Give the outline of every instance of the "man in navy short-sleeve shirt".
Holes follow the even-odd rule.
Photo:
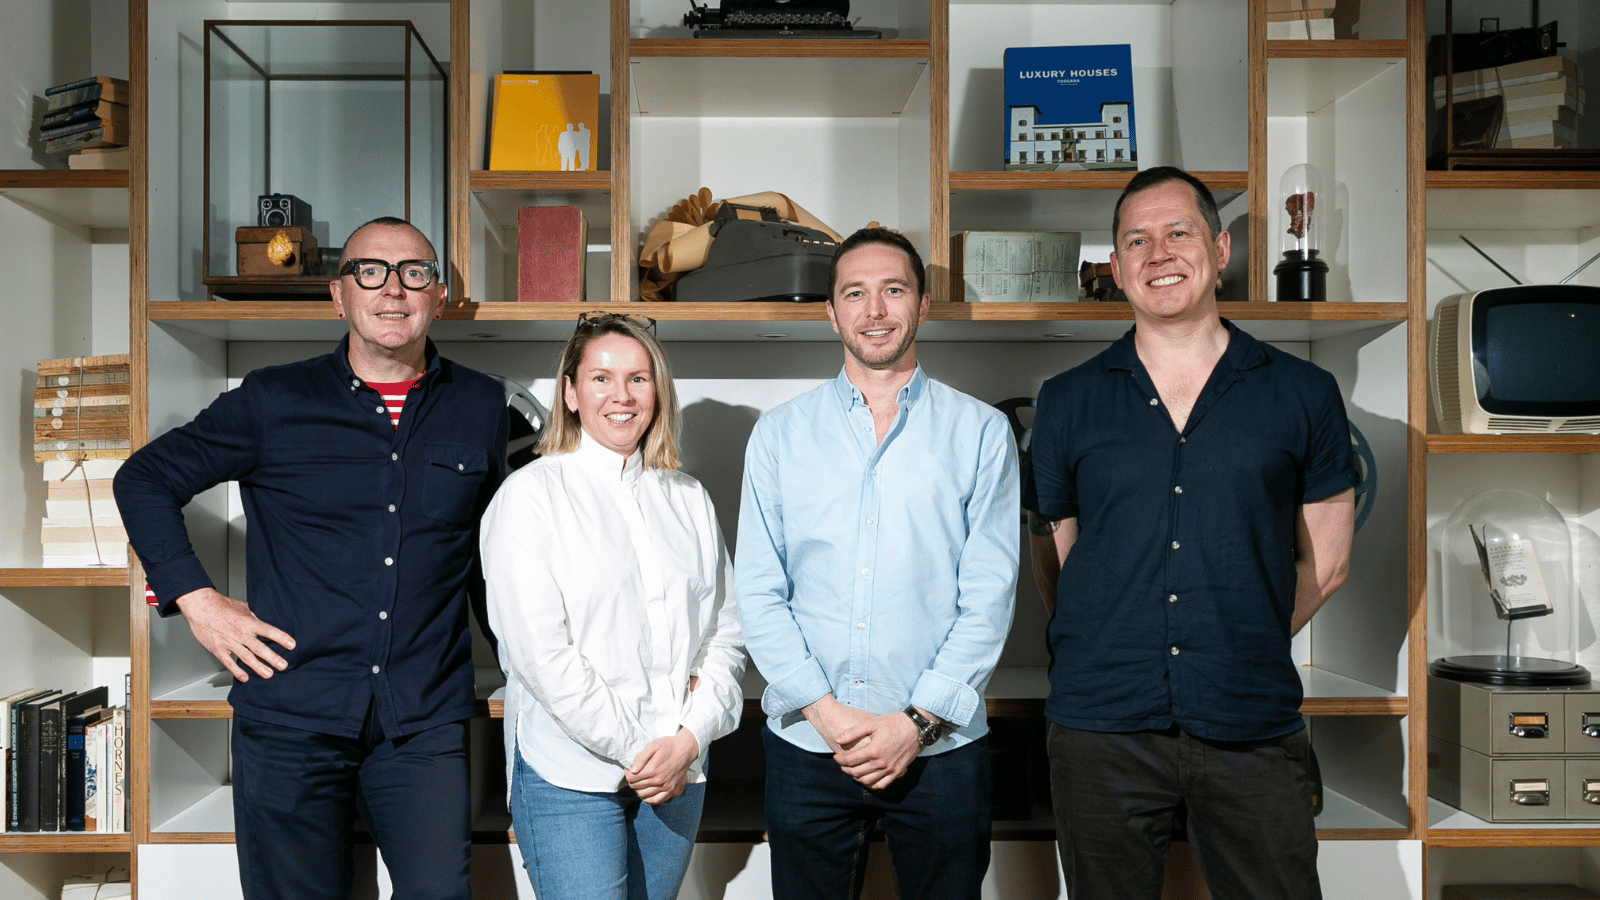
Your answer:
[[[1159,898],[1173,822],[1184,815],[1191,847],[1212,895],[1221,898],[1319,898],[1309,741],[1298,711],[1303,691],[1289,648],[1292,636],[1345,579],[1352,533],[1354,476],[1347,420],[1338,386],[1327,371],[1259,342],[1219,316],[1215,293],[1231,247],[1208,189],[1185,172],[1165,166],[1138,174],[1120,197],[1114,219],[1113,275],[1133,306],[1135,327],[1100,355],[1046,382],[1039,395],[1031,448],[1035,495],[1026,498],[1041,591],[1050,610],[1051,692],[1046,708],[1059,851],[1072,900]]]

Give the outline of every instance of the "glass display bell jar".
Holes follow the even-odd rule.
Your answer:
[[[1576,663],[1579,632],[1571,537],[1566,520],[1550,503],[1526,491],[1494,488],[1467,499],[1451,514],[1439,535],[1440,584],[1430,611],[1430,648],[1440,654],[1430,666],[1431,674],[1460,681],[1510,686],[1567,686],[1588,684],[1591,673]]]
[[[1326,277],[1330,267],[1322,256],[1324,220],[1331,211],[1332,194],[1327,190],[1326,179],[1318,168],[1309,164],[1298,164],[1288,169],[1280,181],[1280,261],[1274,269],[1277,285],[1276,300],[1280,302],[1326,301]]]

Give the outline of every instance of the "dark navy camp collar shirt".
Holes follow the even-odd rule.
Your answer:
[[[295,650],[277,650],[289,664],[287,671],[235,684],[229,697],[238,715],[319,733],[356,737],[370,705],[390,738],[472,716],[475,696],[467,622],[469,589],[482,590],[475,562],[478,519],[502,478],[507,428],[503,389],[493,379],[442,358],[428,342],[426,372],[411,390],[396,428],[381,395],[350,371],[346,337],[330,355],[254,371],[190,422],[153,440],[122,467],[114,483],[119,509],[163,616],[177,612],[173,599],[212,583],[190,545],[181,509],[194,495],[220,483],[237,480],[248,525],[246,544],[248,602],[257,616],[295,637]]]
[[[1334,377],[1227,324],[1230,340],[1179,434],[1135,350],[1132,330],[1095,358],[1046,382],[1038,398],[1031,447],[1035,492],[1024,504],[1049,518],[1078,518],[1080,531],[1061,572],[1049,634],[1052,662],[1047,717],[1065,727],[1107,732],[1178,727],[1196,736],[1218,740],[1259,740],[1287,734],[1303,727],[1298,711],[1303,689],[1290,653],[1290,623],[1295,600],[1295,525],[1299,505],[1333,496],[1354,484],[1348,423]]]

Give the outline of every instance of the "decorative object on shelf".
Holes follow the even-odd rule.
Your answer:
[[[575,206],[529,206],[518,208],[518,286],[516,299],[521,302],[582,302],[585,298],[585,278],[587,235],[587,222],[582,210]]]
[[[126,80],[105,76],[95,76],[52,86],[44,90],[47,99],[39,127],[39,140],[45,153],[53,156],[91,148],[126,146],[129,128],[128,111],[128,84]]]
[[[1577,664],[1578,605],[1573,596],[1572,545],[1566,519],[1550,503],[1526,491],[1498,488],[1482,492],[1458,505],[1440,532],[1440,585],[1438,600],[1438,640],[1430,639],[1428,646],[1445,650],[1430,666],[1430,673],[1444,678],[1493,685],[1536,686],[1587,685],[1591,679],[1588,670]]]
[[[730,301],[764,299],[826,299],[826,268],[839,235],[783,194],[768,191],[714,202],[709,188],[704,188],[674,206],[647,234],[640,254],[640,293],[643,300],[664,300],[670,298],[688,300],[676,291],[676,283],[687,274],[710,264],[725,271],[700,280],[700,286],[692,289],[696,301]],[[724,228],[732,223],[726,247],[711,256]],[[817,283],[816,260],[826,250],[819,288]]]
[[[1335,38],[1333,17],[1336,7],[1336,0],[1267,0],[1267,40],[1331,40]]]
[[[1004,50],[1004,158],[1006,170],[1039,171],[1138,169],[1130,44],[1046,47],[1014,47]]]
[[[1454,0],[1444,0],[1445,33],[1430,36],[1427,63],[1433,111],[1428,128],[1433,132],[1428,167],[1439,169],[1600,168],[1600,149],[1591,132],[1586,141],[1579,131],[1584,102],[1583,71],[1576,58],[1559,55],[1558,22],[1528,22],[1528,27],[1502,29],[1499,18],[1478,19],[1476,31],[1457,31]],[[1498,124],[1486,141],[1480,133],[1483,123],[1461,113],[1462,106],[1499,97],[1502,110]]]
[[[982,302],[1076,302],[1079,294],[1075,281],[1081,238],[1078,232],[1012,231],[967,231],[952,236],[951,271],[951,299],[955,301]]]
[[[322,267],[317,238],[337,239],[379,216],[396,216],[414,224],[442,254],[449,251],[449,96],[446,72],[410,21],[339,19],[296,20],[216,19],[204,21],[204,187],[195,205],[202,213],[201,282],[211,298],[231,300],[326,300],[333,272]],[[290,243],[298,242],[290,266],[274,265],[264,254],[273,234],[259,239],[262,253],[241,267],[243,248],[234,227],[239,225],[284,229]],[[352,135],[359,135],[360,152],[352,152]]]
[[[236,250],[236,273],[240,276],[316,275],[321,260],[316,238],[308,226],[285,226],[280,227],[240,227],[235,230]]]
[[[494,171],[596,171],[599,121],[599,75],[587,72],[506,72],[495,77],[488,169]]]
[[[127,537],[111,491],[111,479],[129,453],[129,356],[121,355],[40,360],[37,365],[33,412],[35,461],[43,463],[47,486],[46,514],[41,525],[42,562],[45,567],[127,566]]]
[[[310,229],[313,224],[312,206],[297,196],[288,194],[266,194],[258,197],[259,211],[257,225],[261,228],[295,226]]]
[[[881,38],[882,32],[877,29],[855,28],[849,20],[849,0],[720,0],[719,9],[712,10],[709,3],[697,6],[690,0],[691,12],[684,15],[683,25],[694,28],[694,38]]]
[[[1435,309],[1429,343],[1430,394],[1440,430],[1445,433],[1516,434],[1600,433],[1600,372],[1596,348],[1600,346],[1600,287],[1568,284],[1520,285],[1459,293],[1442,300]]]
[[[1289,168],[1280,181],[1279,195],[1281,199],[1280,240],[1281,260],[1274,269],[1277,285],[1276,300],[1280,302],[1326,301],[1326,275],[1329,269],[1327,262],[1320,257],[1323,235],[1323,224],[1329,209],[1318,209],[1319,202],[1325,204],[1331,196],[1327,189],[1326,179],[1317,167],[1302,163]]]
[[[1101,263],[1084,261],[1079,268],[1079,280],[1084,300],[1104,302],[1127,302],[1126,296],[1116,284],[1112,266],[1109,262]]]

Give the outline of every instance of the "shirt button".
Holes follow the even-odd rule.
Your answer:
[[[361,383],[359,378],[351,378],[351,384],[352,388],[359,387]]]
[[[458,462],[458,471],[464,471],[464,464],[459,464]]]
[[[872,527],[875,523],[875,519],[871,517],[867,517],[865,524]]]
[[[1186,437],[1180,436],[1180,438],[1179,443],[1182,444],[1186,443]]]
[[[861,575],[864,577],[870,577],[870,570],[865,568],[861,569]]]
[[[863,683],[862,679],[856,678],[858,679],[853,679],[853,684],[857,685],[861,685]]]
[[[1174,646],[1170,648],[1170,654],[1173,656],[1177,656],[1180,652],[1178,647]]]
[[[1159,400],[1156,398],[1151,398],[1148,404],[1154,407],[1159,405]]]
[[[379,666],[375,665],[371,667],[371,672],[374,674],[379,674],[381,670]]]
[[[1174,494],[1182,494],[1184,489],[1180,486],[1174,486]]]
[[[391,453],[391,460],[393,461],[397,461],[398,459],[398,454],[396,453]]]
[[[1172,550],[1179,549],[1180,545],[1179,541],[1172,541],[1170,545]]]
[[[380,620],[385,620],[389,617],[386,611],[381,611],[378,615]]]
[[[1169,603],[1173,603],[1177,602],[1178,598],[1177,594],[1169,594],[1167,599]]]
[[[388,511],[392,513],[396,512],[396,507],[393,503],[388,506]]]
[[[382,405],[375,407],[375,412],[382,414],[387,412],[386,408]]]
[[[383,563],[387,566],[393,566],[393,561],[392,557],[386,557]]]
[[[867,628],[866,623],[862,622],[858,622],[856,626],[858,630],[863,630]]]

